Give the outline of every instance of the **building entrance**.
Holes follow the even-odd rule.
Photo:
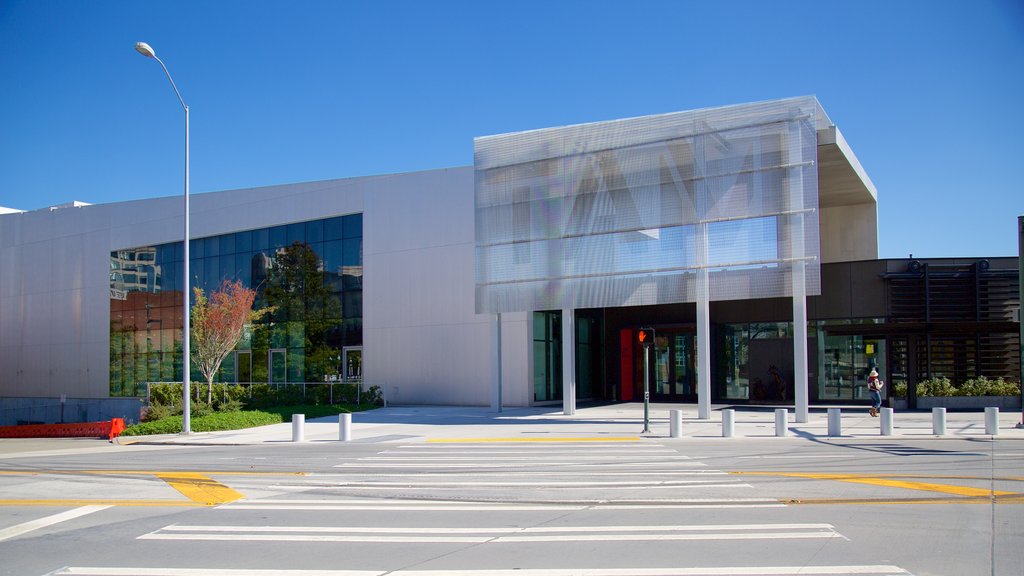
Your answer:
[[[656,401],[683,402],[697,402],[696,343],[696,331],[694,325],[668,328],[656,328],[655,344],[652,348],[649,364],[650,374],[651,400]],[[643,398],[643,383],[644,347],[636,347],[635,352],[635,383],[638,387],[636,397]]]

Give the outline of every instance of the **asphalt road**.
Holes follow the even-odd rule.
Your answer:
[[[1024,575],[1024,442],[1018,439],[806,438],[722,440],[596,437],[587,439],[513,442],[490,438],[453,442],[417,439],[359,443],[268,444],[245,446],[110,446],[80,442],[55,452],[0,458],[0,574],[173,574],[446,575],[521,576],[825,574]]]

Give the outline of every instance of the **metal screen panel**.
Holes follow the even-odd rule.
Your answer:
[[[820,294],[816,129],[827,120],[814,97],[797,98],[477,138],[475,142],[476,257],[476,308],[479,313],[622,306],[777,297]]]

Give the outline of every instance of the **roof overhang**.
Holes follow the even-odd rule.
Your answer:
[[[818,146],[819,205],[823,208],[865,204],[877,204],[877,192],[874,185],[840,131],[834,124],[817,130]]]

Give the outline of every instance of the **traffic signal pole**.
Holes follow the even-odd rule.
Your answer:
[[[654,345],[655,333],[652,328],[641,328],[638,333],[638,341],[642,347],[644,359],[644,426],[641,434],[650,434],[651,432],[649,423],[650,419],[649,401],[650,395],[650,377],[649,364],[650,348]]]

